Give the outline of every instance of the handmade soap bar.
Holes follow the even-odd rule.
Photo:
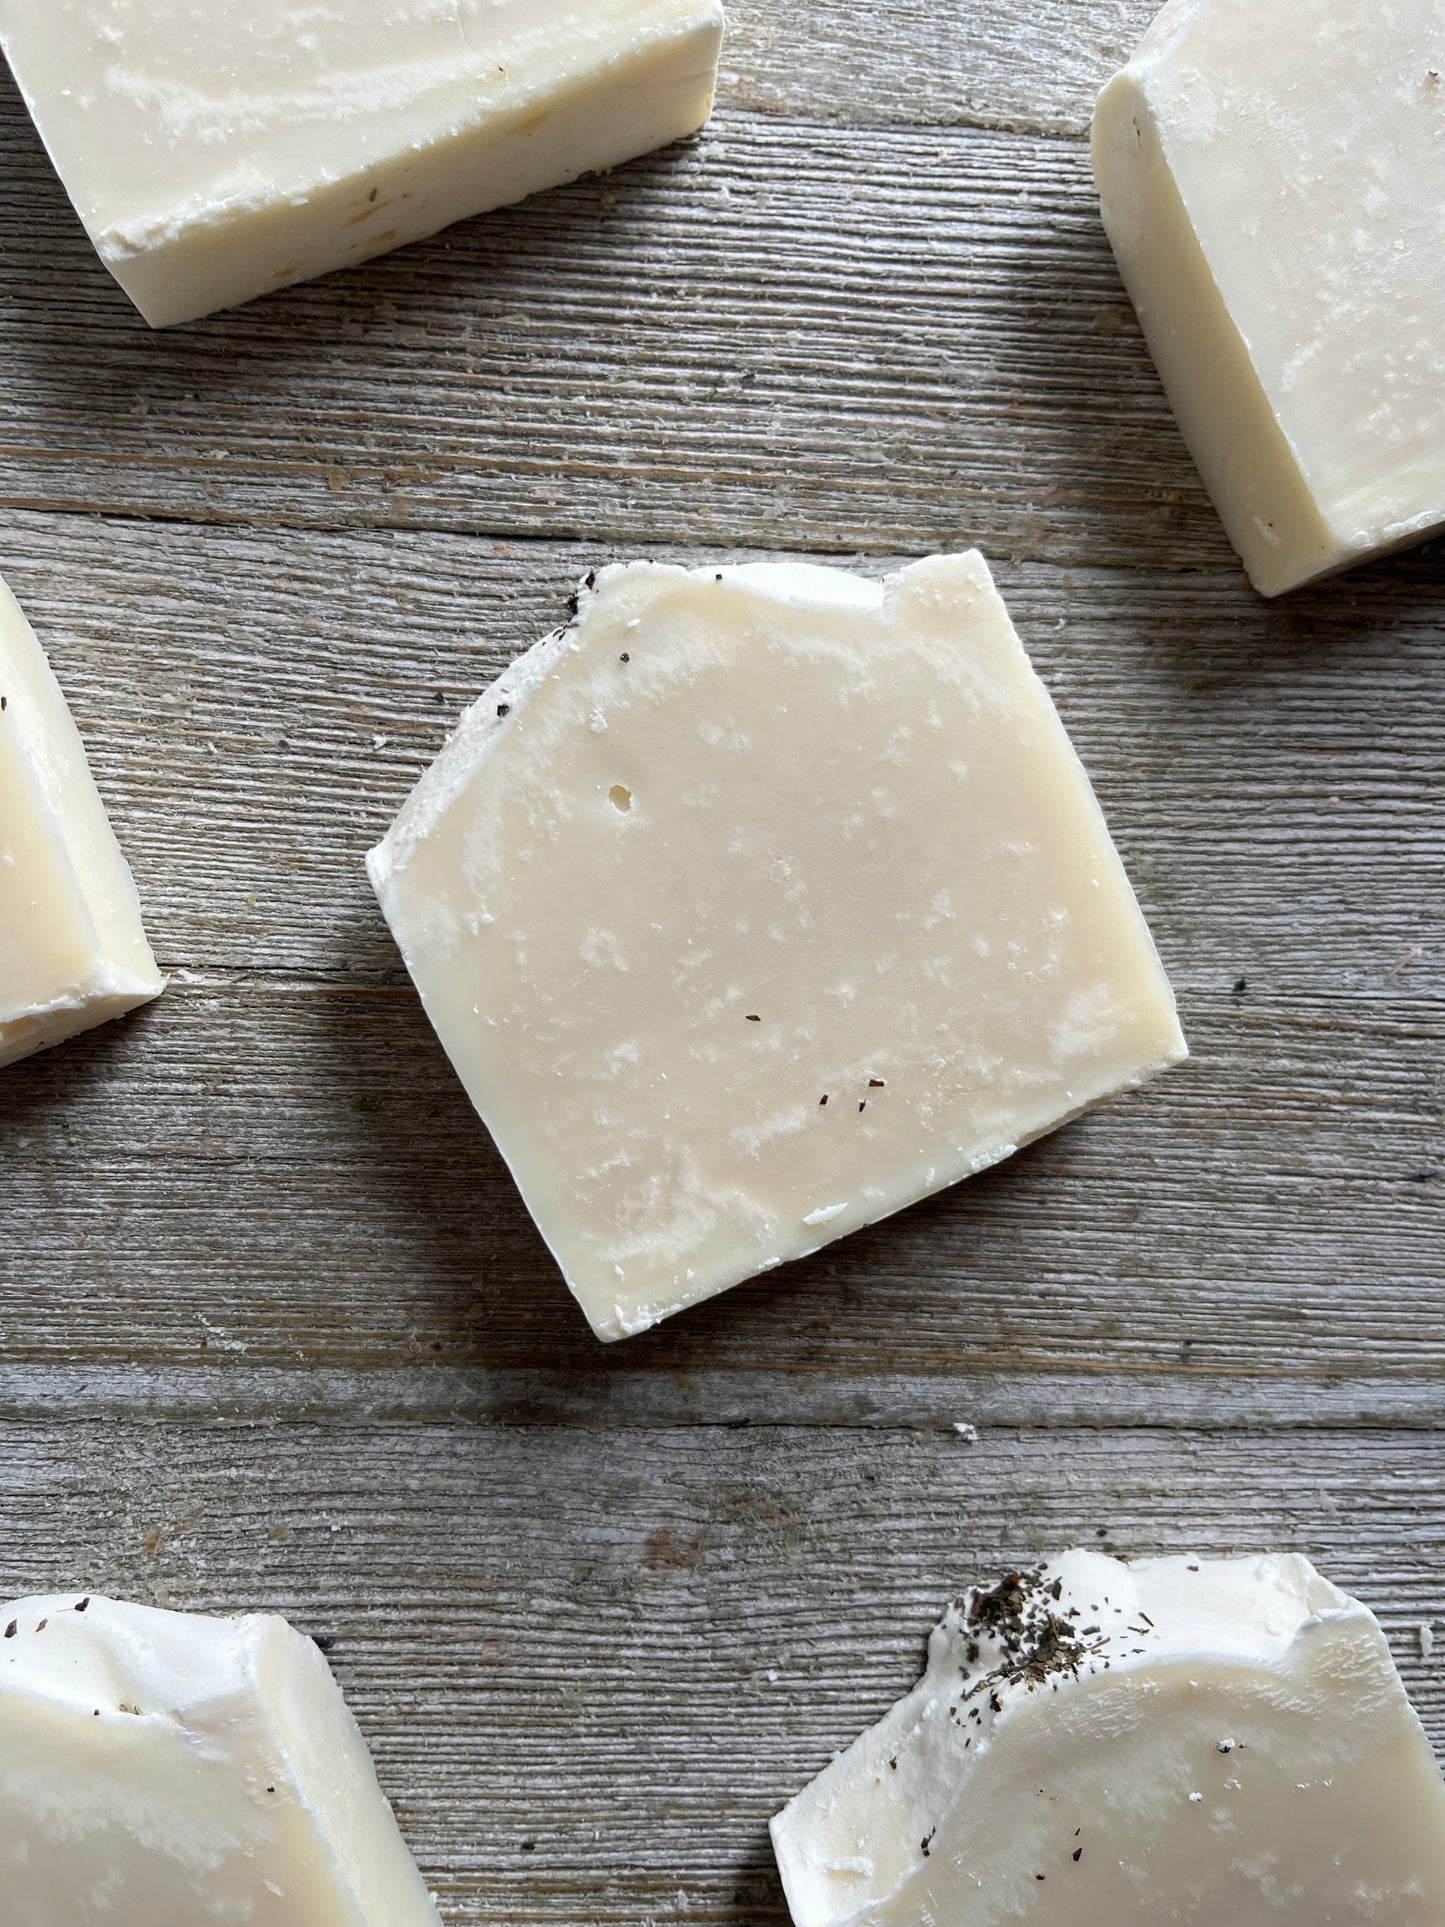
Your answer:
[[[723,22],[721,0],[358,0],[260,0],[233,8],[187,0],[0,0],[0,41],[48,149],[101,257],[152,326],[174,324],[373,256],[468,217],[631,158],[701,127],[710,110]]]
[[[0,582],[0,1067],[158,997],[164,986],[143,931],[135,888],[94,785],[81,741],[41,647],[10,592]]]
[[[203,1921],[261,1927],[439,1927],[438,1916],[375,1777],[365,1744],[316,1645],[276,1617],[208,1618],[74,1596],[25,1599],[0,1610],[0,1914],[6,1927],[199,1927]]]
[[[1445,1917],[1445,1785],[1374,1616],[1296,1557],[1161,1560],[1130,1565],[1078,1551],[1038,1574],[1012,1577],[953,1606],[931,1639],[927,1671],[915,1691],[820,1775],[772,1824],[775,1848],[796,1927],[1316,1927],[1437,1927]]]
[[[885,585],[820,567],[758,566],[696,572],[641,563],[588,579],[575,625],[524,655],[470,712],[369,863],[378,896],[433,1023],[595,1331],[613,1340],[882,1217],[985,1166],[1184,1053],[1170,989],[1088,783],[979,556],[916,563]]]
[[[1440,0],[1172,0],[1097,106],[1093,153],[1106,226],[1188,444],[1255,585],[1270,596],[1415,540],[1445,526],[1445,236],[1445,9]]]

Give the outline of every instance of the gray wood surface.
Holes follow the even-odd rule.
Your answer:
[[[83,1585],[203,1610],[274,1606],[324,1634],[448,1922],[781,1926],[766,1817],[910,1681],[935,1611],[967,1579],[1080,1538],[1126,1551],[1298,1547],[1381,1609],[1437,1746],[1445,1747],[1445,1682],[1417,1627],[1445,1623],[1445,1065],[1445,555],[1438,546],[1271,607],[1248,591],[1178,439],[1098,226],[1084,142],[1093,91],[1149,18],[1142,0],[738,0],[718,120],[699,141],[331,280],[160,338],[146,333],[92,257],[8,82],[0,88],[0,565],[49,644],[137,875],[172,990],[152,1011],[6,1073],[0,1088],[0,1593]],[[358,865],[466,699],[549,626],[582,570],[613,557],[814,554],[865,566],[974,541],[985,548],[1097,784],[1179,989],[1194,1062],[959,1191],[619,1349],[592,1342],[427,1030]]]

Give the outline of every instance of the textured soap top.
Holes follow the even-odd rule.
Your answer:
[[[7,587],[0,581],[0,1067],[160,995],[164,985],[143,929],[138,895],[91,774],[84,746],[39,642]]]
[[[575,622],[517,662],[472,710],[371,861],[374,884],[429,1013],[557,1258],[600,1334],[615,1338],[878,1219],[1007,1155],[1020,1144],[1178,1058],[1183,1048],[1171,993],[1087,780],[978,556],[919,562],[884,584],[835,570],[771,565],[694,572],[648,564],[608,571],[583,588]]]
[[[437,1914],[376,1780],[363,1740],[317,1647],[274,1614],[217,1619],[72,1594],[20,1599],[0,1609],[0,1915],[10,1927],[437,1927]]]
[[[1270,594],[1420,536],[1445,522],[1445,260],[1439,209],[1445,201],[1445,7],[1440,0],[1268,0],[1172,0],[1099,103],[1094,148],[1106,223],[1188,440],[1255,582]]]
[[[25,0],[0,0],[0,35],[77,207],[102,246],[152,248],[204,216],[266,207],[280,194],[305,195],[393,157],[465,134],[489,118],[535,114],[556,92],[601,65],[623,61],[687,22],[719,18],[720,0],[393,0],[383,7],[370,0],[263,0],[231,9],[203,0],[72,0],[37,8]]]
[[[1321,1920],[1431,1927],[1445,1905],[1445,1787],[1373,1615],[1296,1556],[1125,1562],[1079,1551],[964,1594],[934,1632],[920,1685],[840,1757],[773,1822],[775,1843],[796,1927],[1015,1927],[1144,1927],[1225,1919],[1280,1927],[1318,1927]]]

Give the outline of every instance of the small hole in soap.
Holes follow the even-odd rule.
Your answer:
[[[609,792],[609,800],[619,813],[626,813],[630,811],[632,806],[632,794],[628,788],[620,784],[613,786]]]

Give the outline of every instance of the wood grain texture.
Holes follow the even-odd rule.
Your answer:
[[[1438,1162],[1439,1015],[1372,1032],[1331,1018],[1262,1019],[1221,1000],[1195,1023],[1196,1065],[1045,1142],[994,1173],[623,1347],[600,1356],[406,990],[294,992],[254,985],[220,991],[177,988],[150,1018],[20,1072],[0,1138],[6,1168],[4,1348],[9,1369],[62,1364],[79,1348],[91,1364],[346,1369],[366,1374],[445,1364],[460,1374],[556,1374],[560,1392],[534,1394],[539,1415],[583,1403],[623,1418],[635,1396],[675,1416],[804,1417],[850,1423],[861,1381],[875,1382],[881,1423],[972,1419],[980,1402],[1020,1423],[1049,1424],[1058,1410],[1099,1423],[1163,1416],[1172,1403],[1211,1423],[1210,1390],[1230,1379],[1233,1422],[1442,1422]],[[909,1383],[900,1416],[889,1419],[892,1377]],[[248,1382],[262,1412],[275,1395],[264,1375]]]
[[[1100,230],[1086,152],[1078,142],[964,128],[856,128],[728,110],[701,140],[302,289],[164,336],[149,335],[93,256],[11,91],[0,117],[0,163],[17,186],[0,205],[0,344],[10,376],[0,393],[0,504],[324,528],[365,525],[616,541],[735,542],[889,554],[977,540],[1004,554],[1235,568],[1171,420]]]
[[[447,1919],[509,1927],[670,1921],[782,1927],[786,1919],[765,1838],[767,1817],[914,1681],[928,1628],[959,1588],[1070,1543],[1220,1554],[1275,1546],[1304,1551],[1379,1609],[1434,1742],[1445,1743],[1445,1687],[1439,1659],[1424,1660],[1417,1627],[1445,1620],[1445,1522],[1439,1508],[1437,1442],[1387,1433],[1283,1437],[985,1433],[980,1440],[801,1430],[543,1431],[503,1427],[39,1424],[10,1426],[0,1467],[0,1595],[50,1584],[60,1563],[76,1586],[208,1611],[269,1605],[323,1638]]]
[[[723,100],[758,111],[866,125],[969,125],[1082,137],[1088,128],[1097,91],[1130,53],[1159,7],[1156,0],[1043,0],[1023,8],[1016,0],[797,0],[785,8],[763,0],[729,0],[730,32],[724,63]]]
[[[700,140],[328,281],[159,338],[146,332],[93,258],[9,83],[0,81],[0,565],[49,644],[138,879],[172,990],[153,1010],[6,1073],[0,1084],[0,1594],[77,1585],[203,1610],[277,1607],[323,1635],[450,1925],[784,1927],[766,1817],[909,1683],[941,1602],[965,1581],[1078,1539],[1123,1550],[1301,1548],[1381,1610],[1437,1748],[1445,1745],[1445,1678],[1416,1629],[1445,1622],[1445,947],[1445,543],[1270,607],[1250,593],[1183,450],[1100,232],[1084,140],[1094,91],[1147,22],[1152,0],[736,0],[718,121]],[[426,1026],[359,865],[467,699],[554,621],[577,576],[615,557],[825,556],[867,567],[974,541],[984,547],[1097,786],[1181,996],[1192,1064],[955,1192],[617,1349],[592,1341]]]

